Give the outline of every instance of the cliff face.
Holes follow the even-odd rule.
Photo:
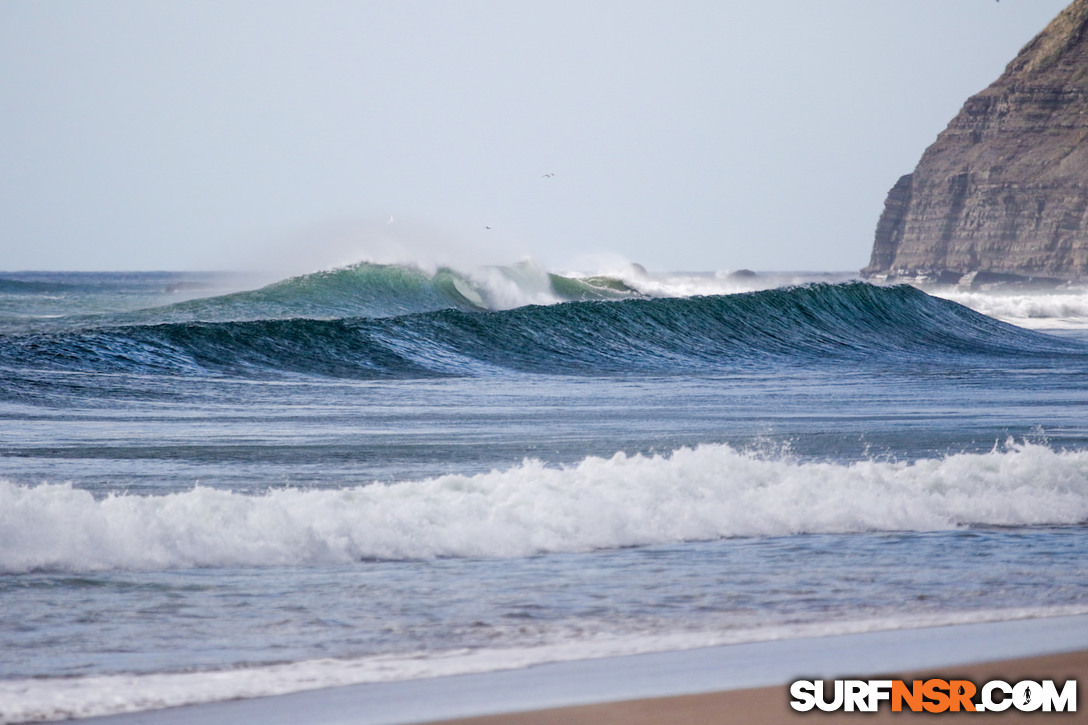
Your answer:
[[[901,178],[890,191],[877,227],[870,265],[861,271],[867,276],[916,277],[954,281],[966,274],[1064,279],[1088,278],[1088,0],[1076,0],[1019,53],[996,82],[967,101],[960,112],[923,155],[914,172]]]

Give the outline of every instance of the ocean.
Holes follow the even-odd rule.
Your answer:
[[[0,272],[0,722],[43,721],[360,683],[505,669],[538,663],[829,634],[1088,613],[1088,293],[1084,289],[967,291],[872,285],[845,274],[653,274],[635,266],[596,275],[554,274],[528,263],[471,270],[363,263],[256,286],[232,274]]]

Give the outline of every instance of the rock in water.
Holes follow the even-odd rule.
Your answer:
[[[1075,0],[1018,54],[995,83],[971,98],[923,155],[914,172],[901,177],[889,193],[877,227],[871,262],[861,273],[869,277],[921,278],[933,281],[956,281],[969,274],[969,280],[1043,278],[1064,280],[1088,278],[1088,0]]]

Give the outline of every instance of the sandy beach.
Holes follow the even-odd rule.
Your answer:
[[[908,713],[798,714],[789,709],[787,683],[797,679],[813,679],[935,676],[984,682],[990,679],[1082,679],[1088,671],[1088,614],[782,640],[640,655],[554,663],[515,670],[397,682],[365,684],[87,719],[96,725],[178,725],[195,722],[210,725],[262,724],[359,725],[435,722],[486,723],[777,723],[802,718],[833,721],[862,718],[865,722],[910,721],[914,716]],[[1083,721],[1083,712],[1071,716],[1054,713],[1039,715],[1052,722]],[[1017,711],[986,716],[997,721],[1020,721],[1026,715]]]

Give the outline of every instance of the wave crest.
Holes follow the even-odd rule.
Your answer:
[[[117,317],[115,321],[135,323],[242,321],[300,318],[333,319],[352,317],[380,318],[447,309],[476,310],[503,310],[531,304],[552,304],[567,301],[637,298],[642,295],[619,279],[608,277],[566,277],[550,273],[527,261],[515,265],[485,267],[466,273],[447,267],[426,271],[416,266],[363,263],[292,277],[252,290],[190,300]]]

